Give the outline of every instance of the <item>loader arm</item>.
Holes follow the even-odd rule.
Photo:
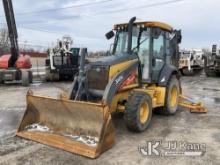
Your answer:
[[[197,102],[191,98],[181,95],[180,94],[179,105],[180,106],[190,110],[191,113],[207,113],[208,111],[201,102]]]

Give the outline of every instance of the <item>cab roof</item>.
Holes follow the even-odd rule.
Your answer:
[[[144,22],[135,22],[134,25],[148,27],[158,27],[165,30],[170,32],[173,31],[173,28],[169,25],[165,23],[161,22],[153,21],[146,21]],[[118,24],[114,25],[114,28],[115,30],[119,28],[126,28],[128,25],[128,23],[121,23],[123,24]]]

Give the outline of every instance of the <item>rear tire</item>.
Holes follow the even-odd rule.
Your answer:
[[[25,70],[22,70],[22,76],[21,74],[22,78],[21,76],[22,80],[22,86],[26,86],[25,87],[29,86],[30,82],[29,77],[29,72]]]
[[[59,73],[51,73],[51,71],[49,67],[47,68],[46,69],[46,81],[50,82],[59,81],[60,79]]]
[[[193,69],[189,71],[188,68],[183,68],[182,71],[182,75],[185,76],[191,76],[195,75],[194,72],[194,70]]]
[[[181,91],[180,82],[177,78],[176,75],[173,75],[170,79],[168,83],[166,91],[165,100],[164,108],[160,110],[162,114],[167,115],[174,115],[176,112],[178,108],[179,98],[180,93]]]
[[[50,82],[52,78],[50,77],[52,77],[50,72],[50,68],[48,67],[46,67],[46,81],[49,82]]]
[[[59,73],[53,73],[53,81],[58,82],[60,80],[60,76]]]
[[[210,69],[206,69],[205,72],[206,76],[209,77],[217,77],[217,75],[215,71]]]
[[[152,100],[150,96],[145,93],[140,92],[136,92],[129,96],[129,97],[127,102],[125,106],[124,119],[126,125],[129,130],[135,132],[143,132],[149,126],[152,116]]]

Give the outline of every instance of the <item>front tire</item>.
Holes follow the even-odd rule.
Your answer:
[[[129,96],[129,97],[127,102],[125,106],[124,119],[126,125],[129,130],[135,132],[143,132],[149,126],[152,116],[152,101],[151,97],[147,94],[142,92],[136,92]]]

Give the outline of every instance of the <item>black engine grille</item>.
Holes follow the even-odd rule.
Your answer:
[[[109,68],[110,67],[96,66],[92,66],[90,70],[89,70],[87,75],[88,77],[88,88],[90,89],[101,90],[105,90],[106,86],[108,82]]]

